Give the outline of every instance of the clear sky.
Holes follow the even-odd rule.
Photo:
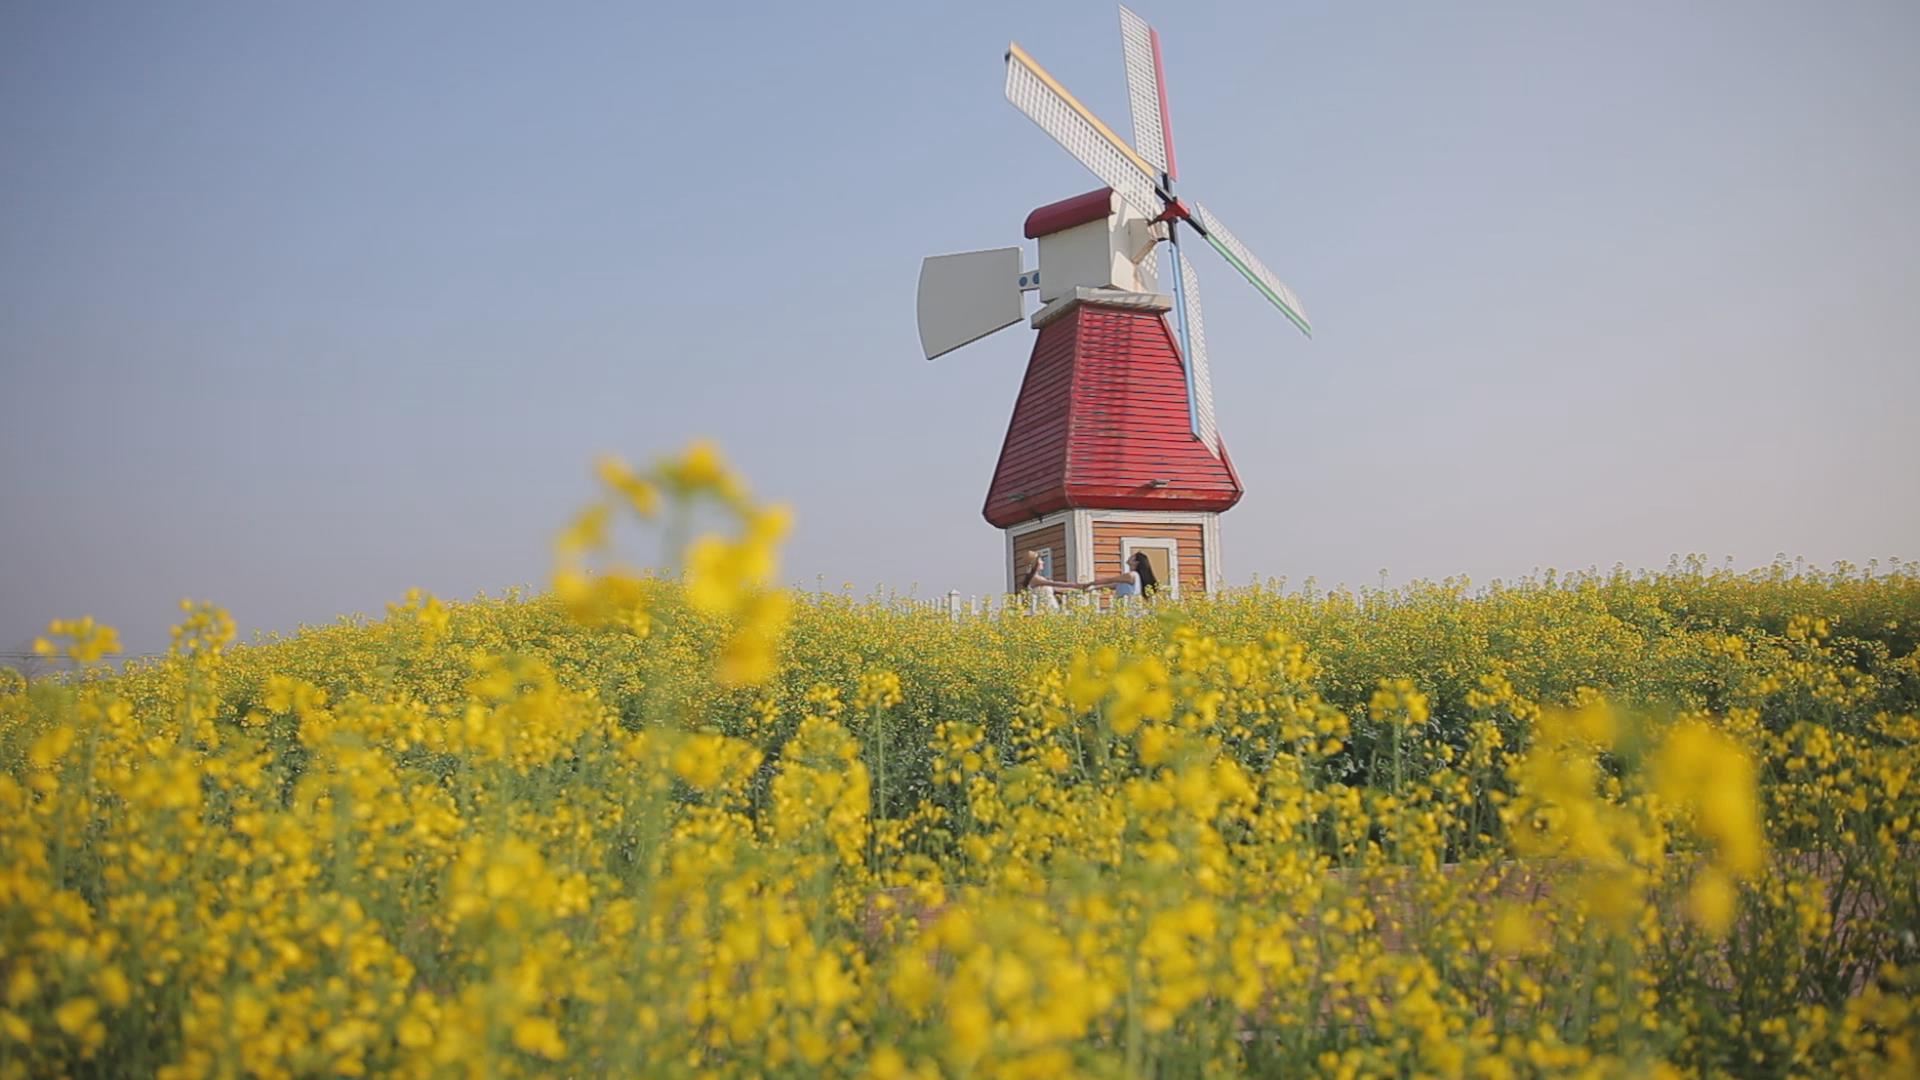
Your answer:
[[[1032,339],[1022,325],[928,365],[918,354],[913,292],[922,255],[1015,244],[1026,211],[1096,184],[1001,98],[1003,49],[1015,37],[1117,130],[1129,130],[1115,11],[1109,2],[685,5],[61,3],[0,3],[0,651],[21,649],[50,617],[89,613],[120,626],[131,651],[159,649],[183,595],[226,604],[247,631],[378,611],[413,585],[453,598],[545,579],[552,535],[590,491],[589,461],[608,449],[636,459],[709,435],[798,517],[783,571],[795,583],[989,592],[1002,581],[1002,542],[978,514]],[[1220,427],[1249,493],[1222,521],[1227,576],[1365,583],[1465,573],[1479,582],[1547,567],[1656,567],[1686,551],[1754,566],[1781,552],[1823,562],[1920,555],[1914,404],[1920,397],[1920,4],[1895,3],[1205,4],[1139,2],[1163,35],[1183,191],[1204,201],[1303,297],[1317,330],[1308,343],[1204,248],[1199,254]]]

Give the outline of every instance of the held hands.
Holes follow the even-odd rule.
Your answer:
[[[1060,581],[1041,576],[1033,579],[1031,584],[1037,587],[1042,586],[1049,587],[1057,591],[1088,591],[1108,586],[1111,582],[1092,580],[1082,582]]]

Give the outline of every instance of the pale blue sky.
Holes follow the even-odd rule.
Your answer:
[[[0,651],[21,648],[49,617],[90,613],[121,626],[132,650],[161,648],[180,596],[223,602],[249,630],[380,609],[413,585],[454,597],[545,578],[551,534],[588,492],[588,461],[602,449],[638,458],[710,435],[799,517],[783,570],[793,582],[988,592],[1001,581],[1001,542],[978,513],[1032,339],[1021,326],[928,365],[918,357],[912,290],[922,255],[1015,243],[1026,211],[1095,184],[1000,96],[1003,49],[1015,37],[1116,128],[1128,129],[1114,8],[1106,2],[834,5],[6,3],[0,22]],[[1318,335],[1308,343],[1206,251],[1200,257],[1220,425],[1249,493],[1222,521],[1228,574],[1360,583],[1455,574],[1513,577],[1542,566],[1660,566],[1676,551],[1760,564],[1779,551],[1818,561],[1920,555],[1913,421],[1920,331],[1920,5],[1884,4],[1160,4],[1140,2],[1164,37],[1183,190],[1207,203],[1304,298]]]

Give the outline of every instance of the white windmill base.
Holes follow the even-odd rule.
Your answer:
[[[1225,582],[1221,567],[1219,512],[1130,510],[1065,509],[1004,530],[1008,592],[1014,592],[1020,557],[1027,551],[1040,551],[1043,559],[1043,574],[1056,580],[1078,582],[1123,572],[1122,563],[1137,551],[1146,552],[1167,595],[1217,592]]]
[[[1077,286],[1046,303],[1033,314],[1029,321],[1032,328],[1037,330],[1070,313],[1077,304],[1095,303],[1108,307],[1150,311],[1163,313],[1172,310],[1174,303],[1172,298],[1163,294],[1108,288]]]

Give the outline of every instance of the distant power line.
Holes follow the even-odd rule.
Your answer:
[[[0,659],[11,660],[25,660],[29,659],[46,660],[58,660],[64,658],[64,652],[47,655],[29,651],[0,651]],[[168,655],[164,653],[144,652],[146,653],[108,653],[100,655],[102,660],[117,659],[130,659],[159,658]]]

